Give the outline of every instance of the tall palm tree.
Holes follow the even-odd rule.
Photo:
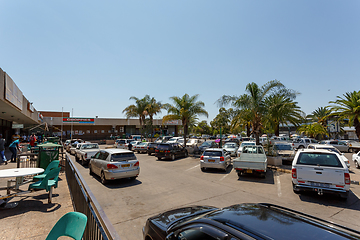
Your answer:
[[[311,137],[312,138],[316,138],[319,134],[324,135],[328,135],[328,134],[325,127],[323,127],[320,123],[314,122],[316,123],[309,124],[305,124],[299,127],[297,130],[299,133],[303,133],[307,136]]]
[[[353,125],[355,127],[355,131],[358,138],[360,139],[360,91],[354,91],[352,92],[348,92],[343,95],[343,97],[337,96],[337,100],[335,101],[331,101],[328,103],[337,104],[333,106],[332,105],[331,110],[334,112],[330,115],[339,117],[339,120],[349,119],[349,126]]]
[[[217,101],[221,107],[222,106],[231,103],[231,105],[239,109],[248,110],[250,115],[251,121],[252,132],[255,136],[256,140],[256,144],[259,144],[259,137],[261,133],[263,126],[264,115],[266,111],[266,107],[264,103],[265,98],[275,90],[289,94],[289,96],[294,97],[295,93],[292,93],[291,90],[287,90],[281,82],[277,80],[272,80],[260,87],[254,82],[247,84],[246,89],[246,93],[238,97],[236,96],[229,96],[225,95]]]
[[[143,126],[145,122],[145,118],[147,114],[146,109],[147,105],[146,98],[139,99],[139,98],[133,96],[128,99],[133,100],[135,100],[135,104],[130,105],[123,110],[123,113],[125,113],[127,118],[128,119],[132,117],[138,117],[141,128],[141,134],[143,134]]]
[[[163,107],[161,103],[162,102],[156,101],[156,100],[153,96],[151,99],[149,95],[146,95],[144,98],[145,104],[146,102],[145,113],[148,117],[149,115],[149,119],[151,128],[151,134],[153,134],[153,119],[154,115],[156,115],[161,112],[161,111]]]
[[[319,107],[313,111],[312,114],[308,115],[308,117],[312,119],[312,120],[317,122],[321,124],[322,126],[326,127],[327,123],[327,121],[331,115],[331,109],[330,109],[327,107]]]
[[[265,98],[264,103],[266,109],[265,120],[271,127],[273,129],[276,136],[280,136],[279,135],[280,124],[285,124],[289,122],[297,126],[302,122],[302,117],[303,113],[297,103],[293,101],[290,97],[285,94],[277,94],[273,94]]]
[[[199,95],[197,94],[193,96],[189,96],[188,94],[184,94],[184,96],[180,97],[174,96],[169,98],[173,101],[173,105],[169,104],[164,104],[164,108],[168,111],[168,115],[163,117],[163,122],[171,120],[181,120],[183,125],[184,133],[184,142],[186,145],[186,138],[188,131],[189,124],[197,118],[197,116],[202,115],[208,117],[208,112],[204,108],[205,104],[201,101],[197,101]]]

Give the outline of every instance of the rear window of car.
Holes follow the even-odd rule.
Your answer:
[[[171,149],[171,145],[167,144],[159,144],[157,147],[158,150],[166,150]]]
[[[118,140],[118,143],[121,144],[125,144],[126,142],[126,140]]]
[[[222,152],[220,151],[205,151],[203,154],[203,156],[222,156]]]
[[[276,150],[292,150],[292,146],[287,144],[277,144],[274,146]]]
[[[318,166],[337,167],[343,167],[340,161],[336,155],[335,154],[319,153],[300,153],[299,158],[298,156],[297,164],[302,165],[311,165]]]
[[[159,145],[155,143],[151,143],[150,142],[149,147],[157,147]]]
[[[99,148],[98,144],[85,144],[84,146],[83,144],[83,149],[99,149]]]
[[[115,153],[111,155],[111,161],[117,161],[132,160],[136,160],[136,157],[134,153]]]

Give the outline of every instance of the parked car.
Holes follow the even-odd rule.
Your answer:
[[[136,179],[140,172],[139,162],[133,152],[128,150],[122,149],[105,149],[97,152],[91,159],[89,163],[89,171],[90,175],[95,174],[101,177],[101,181],[104,185],[110,180],[120,179],[125,178]]]
[[[155,155],[155,151],[157,147],[159,144],[155,142],[151,142],[151,144],[150,142],[147,148],[147,151],[148,155],[151,155],[153,152]]]
[[[230,153],[230,156],[232,156],[236,157],[237,155],[237,151],[239,147],[235,142],[228,142],[224,144],[223,149]]]
[[[186,147],[194,148],[196,144],[197,147],[201,146],[201,144],[205,141],[202,139],[198,139],[192,138],[188,140],[186,144]]]
[[[170,139],[174,137],[172,136],[164,136],[157,138],[155,141],[155,143],[165,143]]]
[[[344,141],[332,140],[324,140],[319,143],[321,144],[328,144],[333,146],[337,148],[339,151],[344,152],[349,152],[349,147]]]
[[[352,160],[354,163],[356,168],[360,168],[360,150],[357,154],[353,154],[352,156]]]
[[[206,149],[211,148],[218,148],[219,146],[219,144],[212,140],[209,140],[204,142],[200,145],[199,150],[200,152],[204,152]]]
[[[180,143],[178,144],[184,145],[184,138],[182,137],[174,137],[170,139],[166,142],[169,143]]]
[[[137,145],[141,143],[141,141],[131,141],[130,143],[126,145],[127,149],[128,147],[131,142],[132,147],[132,151],[134,151],[134,149],[136,146]]]
[[[244,146],[255,146],[256,144],[255,142],[251,141],[243,141],[240,145],[240,146],[237,151],[237,156],[239,157],[241,153]]]
[[[132,139],[117,139],[116,142],[116,148],[124,149],[128,149],[128,144],[134,140]]]
[[[348,198],[350,186],[350,176],[348,168],[338,153],[327,150],[319,149],[314,150],[312,149],[302,149],[297,152],[292,164],[292,177],[293,191],[298,194],[302,191],[314,191],[321,195],[324,193],[338,194],[343,200]]]
[[[81,143],[73,143],[71,147],[70,148],[70,155],[75,155],[77,149],[78,151],[79,147],[80,149]]]
[[[317,144],[318,142],[317,140],[309,138],[295,138],[292,142],[293,148],[297,150],[298,149],[307,148],[308,145],[312,143],[313,144]]]
[[[81,164],[84,165],[88,164],[92,156],[94,156],[100,149],[98,144],[96,143],[82,143],[84,144],[80,144],[80,147],[77,152],[76,150],[75,156],[75,160],[77,161],[81,161]]]
[[[73,145],[75,142],[80,143],[84,142],[84,140],[80,139],[72,139],[71,141],[70,139],[70,144],[69,144],[65,147],[66,151],[70,153],[70,148],[74,146]],[[75,146],[76,148],[76,143]]]
[[[291,162],[293,161],[295,155],[295,151],[290,143],[286,142],[275,142],[272,147],[272,149],[276,156],[278,156],[282,158],[282,161]]]
[[[133,151],[136,152],[141,153],[145,153],[147,152],[147,148],[149,144],[149,142],[142,142],[138,144],[133,147]]]
[[[349,148],[349,152],[355,153],[359,151],[360,151],[360,142],[353,140],[344,140],[344,141],[347,145]]]
[[[155,151],[155,156],[160,160],[163,158],[167,158],[173,160],[174,160],[179,157],[187,157],[188,155],[188,153],[185,147],[184,147],[178,143],[160,143],[157,147]]]
[[[267,176],[266,175],[267,167],[267,158],[264,150],[262,146],[260,145],[245,145],[243,148],[242,152],[239,157],[233,160],[233,166],[237,173],[239,177],[244,174],[258,174],[263,177]]]
[[[226,171],[228,166],[231,164],[231,160],[230,153],[223,149],[219,148],[209,148],[205,150],[200,158],[200,167],[202,171],[205,171],[205,169],[210,168],[222,169]]]
[[[227,240],[254,239],[275,239],[279,240],[296,239],[359,239],[360,232],[319,218],[283,207],[271,204],[261,203],[256,204],[252,203],[244,203],[222,208],[218,208],[210,206],[192,206],[179,208],[164,212],[148,218],[143,229],[143,239],[146,240],[214,240],[218,239]]]
[[[350,168],[350,164],[349,161],[344,154],[340,152],[337,148],[331,145],[325,144],[310,144],[308,147],[308,149],[324,149],[334,152],[338,153],[342,159],[346,164],[348,168]]]

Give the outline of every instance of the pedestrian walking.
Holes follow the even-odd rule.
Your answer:
[[[1,133],[0,136],[0,157],[2,161],[6,164],[7,164],[7,160],[4,153],[5,153],[5,140],[2,135]]]
[[[131,151],[132,150],[132,146],[131,141],[128,145],[128,149]]]
[[[11,161],[11,162],[15,162],[16,161],[17,153],[18,149],[20,152],[19,145],[19,139],[14,140],[9,146],[9,150],[12,152]]]

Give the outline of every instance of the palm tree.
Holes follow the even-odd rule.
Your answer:
[[[327,107],[318,107],[317,109],[312,112],[313,113],[307,116],[312,119],[312,120],[317,122],[321,124],[322,126],[326,127],[327,125],[327,121],[328,119],[331,115],[331,109],[330,109]]]
[[[168,115],[163,117],[163,122],[173,120],[181,120],[183,125],[184,133],[184,142],[186,145],[186,138],[188,131],[189,124],[191,124],[198,117],[196,116],[202,115],[208,117],[208,112],[204,108],[205,104],[201,101],[197,101],[199,95],[197,94],[191,97],[187,94],[183,95],[185,96],[180,97],[174,96],[169,98],[173,101],[173,105],[169,104],[164,104],[164,108],[168,111]]]
[[[311,124],[306,125],[306,124],[299,127],[297,130],[300,134],[303,133],[307,136],[311,137],[312,138],[316,138],[319,134],[328,136],[328,134],[325,127],[324,127],[319,123],[316,122]]]
[[[133,96],[128,99],[133,100],[135,100],[135,104],[130,105],[123,110],[123,113],[125,113],[127,118],[128,119],[132,117],[138,117],[141,128],[141,135],[143,131],[143,125],[145,122],[145,118],[147,114],[146,109],[147,105],[146,98],[139,99],[139,98]]]
[[[290,97],[285,94],[273,94],[265,98],[264,102],[266,109],[265,121],[269,124],[274,131],[275,135],[279,137],[280,124],[285,124],[289,122],[297,126],[302,122],[302,117],[303,113],[297,103],[293,101]]]
[[[244,110],[248,110],[250,115],[252,132],[255,136],[256,140],[256,144],[259,144],[259,137],[261,133],[263,126],[264,115],[266,112],[266,107],[264,103],[265,98],[273,92],[273,91],[278,90],[279,93],[286,93],[293,98],[295,94],[292,90],[287,90],[281,82],[277,80],[272,80],[260,87],[254,82],[247,84],[246,89],[247,93],[240,96],[231,96],[225,95],[217,101],[221,107],[222,106],[230,103],[236,108]]]
[[[360,139],[360,91],[356,91],[352,92],[348,92],[343,95],[343,97],[337,96],[337,100],[335,101],[331,101],[328,103],[336,104],[338,104],[330,108],[334,112],[330,115],[339,117],[338,121],[339,120],[343,120],[348,119],[349,123],[349,126],[353,125],[355,127],[355,131],[358,138]]]
[[[153,96],[151,99],[149,95],[146,95],[144,98],[145,104],[146,102],[145,113],[148,117],[149,115],[149,119],[151,128],[151,136],[152,138],[153,130],[153,119],[154,115],[156,115],[161,112],[161,110],[163,107],[161,103],[161,102],[156,101],[156,100]]]

